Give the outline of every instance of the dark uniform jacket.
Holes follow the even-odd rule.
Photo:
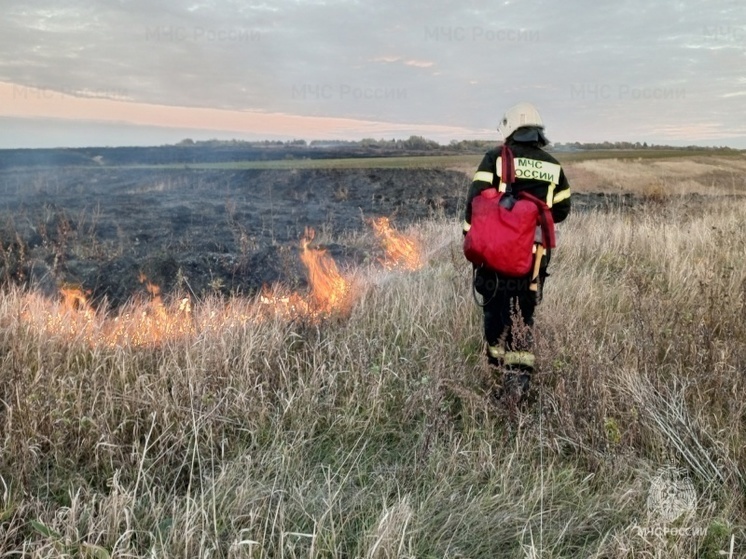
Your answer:
[[[550,208],[555,224],[563,221],[571,210],[570,187],[563,170],[556,159],[533,143],[528,143],[509,141],[508,145],[513,152],[516,180],[512,186],[513,192],[525,191],[546,202]],[[482,191],[490,187],[500,188],[501,158],[501,147],[496,147],[485,154],[479,166],[467,195],[464,224],[464,231],[469,231],[471,219],[471,201]]]

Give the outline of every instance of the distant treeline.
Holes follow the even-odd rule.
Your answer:
[[[248,141],[233,140],[229,141],[212,140],[195,142],[189,138],[184,140],[177,145],[186,146],[200,145],[207,146],[242,145],[250,147],[279,148],[298,147],[317,148],[362,148],[374,150],[429,151],[469,153],[480,153],[500,143],[496,140],[453,140],[445,145],[423,137],[414,135],[406,139],[384,139],[364,138],[360,140],[313,140],[309,142],[302,139],[283,141],[276,140]],[[725,146],[719,147],[705,147],[693,145],[685,146],[671,146],[663,144],[650,144],[643,142],[618,141],[614,142],[605,141],[603,142],[570,142],[566,143],[556,142],[549,146],[549,150],[566,151],[603,150],[631,150],[640,149],[700,151],[704,150],[721,151],[740,151]]]
[[[222,140],[195,141],[186,138],[177,144],[149,147],[104,147],[0,150],[0,169],[13,167],[64,166],[178,165],[205,163],[226,163],[242,161],[265,161],[283,159],[326,159],[356,157],[361,158],[423,155],[480,154],[499,144],[494,140],[455,140],[446,145],[418,136],[412,136],[405,140],[365,138],[357,141],[333,140],[314,140],[310,142],[300,139],[287,141],[269,140],[260,141]],[[628,150],[686,150],[739,151],[728,147],[706,148],[695,146],[678,147],[636,142],[615,142],[585,143],[552,143],[549,151]]]
[[[375,150],[414,151],[425,151],[482,150],[487,147],[495,145],[495,141],[470,140],[452,141],[447,146],[414,134],[407,139],[384,139],[364,138],[360,140],[313,140],[309,142],[302,139],[298,139],[287,141],[272,140],[254,141],[246,141],[232,140],[228,142],[216,140],[200,141],[196,142],[190,139],[183,140],[177,145],[184,146],[204,145],[202,146],[243,145],[249,147],[276,148],[295,148],[300,147],[317,149],[322,148],[359,148]]]

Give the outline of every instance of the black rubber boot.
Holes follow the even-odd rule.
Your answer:
[[[504,386],[504,393],[513,395],[519,402],[525,399],[530,389],[531,376],[533,369],[526,367],[512,367],[505,373]]]

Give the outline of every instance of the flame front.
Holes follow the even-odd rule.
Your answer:
[[[55,303],[34,294],[29,294],[23,317],[50,334],[62,336],[66,339],[83,339],[92,345],[119,346],[149,346],[194,336],[199,332],[216,330],[271,318],[294,319],[299,317],[318,321],[332,314],[348,311],[352,304],[353,289],[349,280],[342,276],[334,260],[323,250],[309,246],[314,237],[314,230],[307,228],[301,242],[300,259],[307,269],[310,292],[306,295],[289,291],[281,286],[265,287],[255,301],[244,304],[229,303],[196,320],[193,314],[191,301],[188,297],[164,304],[159,286],[153,283],[142,273],[139,278],[147,294],[133,300],[115,316],[93,310],[86,293],[80,287],[66,286],[60,290],[61,300]],[[417,242],[391,229],[388,218],[382,217],[371,222],[376,235],[386,251],[385,267],[414,270],[422,267],[422,260]]]
[[[44,329],[51,334],[59,334],[69,338],[81,337],[93,345],[123,346],[128,345],[141,346],[155,344],[183,337],[194,332],[191,304],[188,298],[181,299],[177,304],[166,306],[161,299],[159,286],[147,282],[146,288],[151,300],[131,302],[121,313],[114,317],[94,311],[85,294],[80,288],[67,286],[61,289],[62,301],[57,307],[52,306],[39,313],[26,312],[25,318],[36,321],[41,315]],[[141,281],[147,281],[141,277]]]
[[[387,269],[392,269],[398,267],[413,271],[422,268],[422,259],[421,252],[417,243],[412,239],[398,232],[392,228],[388,217],[380,217],[372,221],[372,225],[376,236],[383,246],[386,254],[386,258],[381,264]]]
[[[197,333],[191,302],[187,297],[167,305],[162,299],[161,288],[141,274],[138,280],[144,284],[147,296],[133,300],[115,317],[95,312],[81,288],[67,286],[61,289],[62,301],[41,312],[44,331],[71,339],[80,337],[92,345],[123,346],[139,346],[155,345],[192,336]],[[309,228],[301,242],[301,260],[308,269],[310,293],[306,298],[298,293],[285,291],[281,286],[265,287],[255,303],[254,310],[238,314],[227,304],[221,311],[210,313],[201,329],[213,330],[252,321],[263,321],[273,316],[285,319],[303,317],[317,320],[346,308],[349,302],[350,284],[340,273],[333,259],[323,250],[310,248],[309,244],[315,235]],[[24,316],[31,321],[38,319],[39,314],[27,312]]]

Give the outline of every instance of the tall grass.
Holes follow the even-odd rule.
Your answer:
[[[698,209],[659,203],[632,213],[577,213],[565,224],[537,319],[537,349],[540,366],[531,403],[511,414],[489,397],[492,379],[483,357],[480,316],[470,294],[470,271],[461,254],[458,224],[445,220],[423,223],[413,230],[431,249],[426,268],[409,274],[360,271],[367,281],[350,313],[318,324],[283,320],[247,321],[220,329],[202,328],[191,338],[148,348],[107,348],[38,331],[25,317],[36,308],[27,295],[14,290],[0,296],[0,556],[71,557],[391,558],[396,557],[719,557],[735,537],[736,551],[744,552],[744,430],[746,353],[743,206],[712,202]],[[646,505],[653,475],[666,465],[683,469],[699,497],[693,515],[661,534],[660,521]],[[195,325],[207,324],[224,304],[212,299],[195,307]],[[235,300],[236,313],[248,302]]]

